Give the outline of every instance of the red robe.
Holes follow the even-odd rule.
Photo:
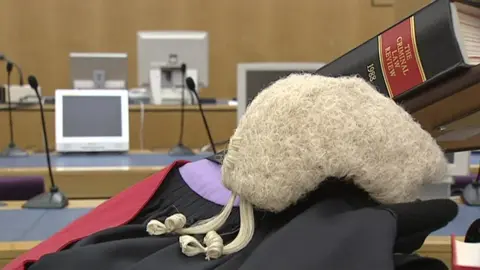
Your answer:
[[[24,270],[26,263],[34,262],[40,259],[43,255],[59,251],[71,244],[92,234],[108,228],[120,226],[126,224],[136,216],[144,207],[149,201],[171,170],[176,167],[188,163],[188,161],[176,161],[164,169],[127,189],[110,199],[100,205],[87,214],[76,220],[52,236],[24,254],[16,258],[5,267],[4,270]]]

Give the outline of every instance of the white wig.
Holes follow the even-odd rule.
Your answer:
[[[407,202],[416,199],[423,184],[442,180],[446,174],[447,165],[443,152],[432,137],[405,111],[392,100],[382,95],[370,84],[358,77],[347,77],[335,78],[305,74],[295,74],[279,80],[265,89],[252,101],[231,139],[222,168],[223,183],[234,194],[220,214],[198,225],[184,229],[185,217],[179,213],[169,218],[164,223],[152,221],[149,228],[150,234],[161,234],[167,232],[179,232],[182,250],[188,257],[204,252],[209,260],[239,251],[248,244],[254,233],[253,207],[274,212],[282,211],[318,187],[320,183],[330,177],[347,178],[364,190],[380,203],[392,203]],[[221,238],[215,231],[223,225],[230,213],[237,195],[240,199],[241,226],[237,237],[225,247]],[[188,234],[205,234],[204,246]]]

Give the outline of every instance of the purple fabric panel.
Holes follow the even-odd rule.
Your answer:
[[[189,187],[196,193],[207,200],[220,205],[226,205],[231,195],[231,191],[224,187],[222,183],[221,169],[220,165],[205,159],[204,159],[186,164],[179,169],[181,176]],[[238,198],[235,203],[235,206],[238,206]]]

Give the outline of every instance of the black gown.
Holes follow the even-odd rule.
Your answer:
[[[396,254],[396,219],[389,211],[367,207],[376,205],[367,194],[352,185],[336,179],[327,182],[301,202],[281,213],[275,214],[259,211],[255,212],[256,227],[254,237],[247,247],[237,253],[214,260],[207,261],[203,255],[188,257],[181,252],[177,235],[151,236],[146,233],[146,223],[153,218],[162,220],[175,213],[181,212],[188,218],[187,224],[192,224],[199,220],[210,218],[220,212],[222,207],[206,200],[198,195],[187,186],[177,168],[172,170],[144,209],[127,225],[106,229],[83,239],[56,253],[46,255],[26,269],[33,270],[131,270],[135,269],[150,270],[199,270],[214,269],[219,270],[294,269],[369,270],[373,269],[386,270],[392,269],[405,270],[434,270],[447,269],[444,264],[435,259],[424,258],[409,254]],[[234,238],[239,228],[239,210],[235,207],[225,225],[218,231],[227,243]],[[427,234],[421,234],[413,240],[404,241],[401,249],[414,251],[422,244]]]

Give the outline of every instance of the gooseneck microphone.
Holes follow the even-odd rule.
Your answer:
[[[2,156],[9,157],[17,157],[26,156],[27,152],[21,149],[15,144],[14,135],[14,129],[12,112],[11,89],[11,74],[14,66],[13,62],[7,60],[6,68],[7,74],[7,88],[6,90],[8,110],[10,140],[8,145],[2,153]],[[4,56],[0,56],[0,58],[4,59]]]
[[[174,156],[186,156],[195,155],[195,153],[189,148],[183,144],[184,129],[185,123],[184,124],[185,118],[185,93],[186,89],[185,88],[186,66],[185,64],[181,64],[182,82],[181,105],[180,126],[179,139],[177,145],[170,149],[169,154],[169,155]]]
[[[19,75],[19,82],[20,86],[23,86],[24,84],[24,79],[23,72],[20,66],[14,62],[8,59],[5,55],[6,54],[0,53],[0,61],[5,61],[5,60],[12,65],[13,65],[12,68],[14,67],[16,68]]]
[[[59,190],[55,183],[52,168],[50,152],[48,142],[45,117],[43,105],[42,100],[40,94],[38,90],[38,82],[36,78],[32,75],[28,77],[28,82],[31,88],[34,90],[39,102],[43,135],[45,151],[46,158],[48,170],[50,181],[51,186],[49,192],[44,193],[36,196],[29,200],[22,206],[23,208],[44,209],[56,209],[65,208],[68,204],[68,200],[65,195],[61,192]]]
[[[182,84],[181,103],[181,113],[179,139],[178,141],[179,145],[183,145],[184,123],[184,121],[185,115],[184,117],[185,111],[185,99],[184,101],[185,95],[185,83],[186,65],[184,64],[181,65],[182,80]]]
[[[215,155],[217,153],[213,139],[211,133],[201,102],[199,96],[197,92],[196,85],[194,81],[191,77],[187,77],[186,80],[186,84],[189,91],[193,93],[195,96],[197,100],[197,104],[201,114],[203,121],[208,137],[211,148]]]
[[[24,79],[23,72],[20,66],[14,62],[9,62],[13,64],[13,65],[17,70],[17,72],[19,76],[19,82],[20,86],[23,86],[24,84]]]

